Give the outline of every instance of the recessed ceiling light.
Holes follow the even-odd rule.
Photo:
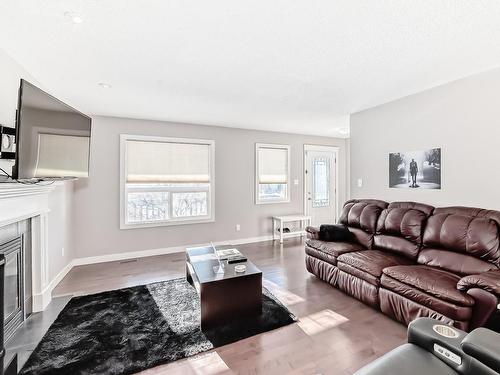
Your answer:
[[[69,11],[64,13],[65,17],[70,18],[72,22],[76,24],[80,24],[83,22],[83,18],[77,13]]]
[[[100,82],[99,84],[98,82],[98,86],[102,88],[108,89],[112,87],[110,84],[104,82]]]

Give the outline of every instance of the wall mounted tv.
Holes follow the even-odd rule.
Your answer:
[[[59,179],[88,177],[89,169],[91,122],[91,118],[83,114],[48,94],[25,80],[21,80],[16,125],[16,159],[12,174],[13,179]]]

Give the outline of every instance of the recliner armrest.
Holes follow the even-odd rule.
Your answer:
[[[318,227],[308,226],[306,228],[307,238],[317,240],[319,240],[319,234],[320,230]]]
[[[462,349],[465,353],[481,362],[493,370],[500,372],[500,334],[484,328],[477,328],[467,335],[463,340],[461,344]]]
[[[485,290],[498,296],[500,296],[500,269],[496,270],[493,270],[479,274],[466,276],[459,280],[457,284],[457,289],[462,291],[466,291],[473,288],[477,288]]]

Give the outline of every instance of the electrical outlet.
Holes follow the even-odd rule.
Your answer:
[[[294,179],[293,182],[294,185],[297,186],[299,185],[299,180],[298,179]]]
[[[240,224],[236,224],[236,231],[240,231],[241,229],[241,228]]]
[[[362,178],[358,178],[357,181],[357,185],[360,189],[362,187],[363,183],[363,182]]]
[[[63,246],[61,250],[61,255],[64,256],[65,254],[65,250]]]

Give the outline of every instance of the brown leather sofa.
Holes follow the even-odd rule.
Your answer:
[[[307,227],[308,236],[305,249],[307,270],[321,279],[403,323],[408,324],[417,317],[431,317],[466,331],[485,325],[495,313],[500,296],[500,212],[475,208],[461,207],[435,208],[425,204],[413,202],[397,202],[389,203],[379,200],[351,200],[345,203],[339,222],[347,226],[354,238],[353,242],[327,242],[319,240],[319,228]]]

